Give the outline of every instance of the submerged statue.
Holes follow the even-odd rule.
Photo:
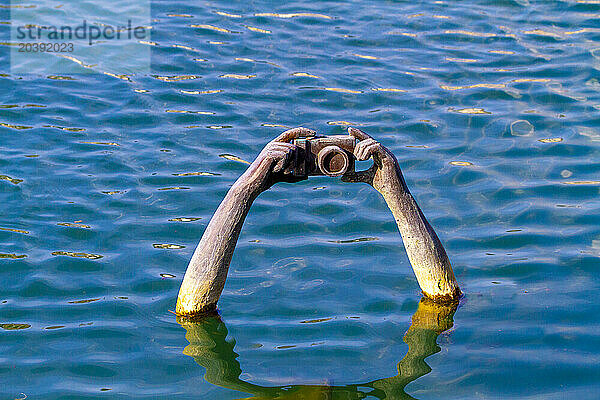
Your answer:
[[[348,135],[340,136],[316,137],[314,131],[300,127],[283,132],[279,137],[268,143],[254,161],[230,189],[210,221],[194,253],[186,271],[177,300],[176,315],[193,317],[214,311],[226,281],[229,266],[244,220],[253,202],[260,194],[278,182],[296,182],[306,179],[311,175],[341,176],[342,181],[367,183],[381,193],[392,213],[397,224],[412,267],[424,295],[437,303],[457,301],[461,294],[449,260],[444,248],[433,229],[426,219],[406,185],[396,158],[389,150],[365,133],[355,128],[348,128]],[[373,158],[373,166],[365,171],[354,171],[354,159],[362,161]]]
[[[439,352],[440,348],[436,342],[439,335],[453,326],[453,318],[458,302],[440,304],[423,297],[412,319],[412,324],[404,336],[404,341],[408,346],[408,352],[397,365],[397,375],[372,381],[337,386],[329,385],[300,385],[260,386],[241,379],[242,370],[234,350],[235,342],[225,340],[228,334],[226,325],[216,313],[209,315],[197,322],[193,322],[181,316],[178,321],[186,331],[186,338],[189,343],[184,349],[183,353],[194,358],[197,363],[206,369],[204,378],[208,382],[221,387],[254,395],[249,399],[362,399],[368,396],[379,399],[414,399],[405,392],[405,387],[413,381],[429,373],[431,369],[424,359]]]

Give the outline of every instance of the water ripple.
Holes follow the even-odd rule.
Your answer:
[[[188,356],[186,333],[171,314],[186,265],[221,198],[268,141],[287,128],[304,125],[324,134],[343,134],[348,126],[360,126],[396,154],[408,185],[445,246],[466,297],[454,317],[454,328],[436,339],[441,351],[424,360],[433,370],[405,387],[406,393],[419,398],[532,398],[593,397],[598,391],[598,258],[600,254],[600,156],[599,6],[596,1],[535,2],[530,0],[470,1],[465,3],[305,2],[234,4],[165,1],[152,4],[152,39],[142,42],[152,55],[151,73],[134,75],[118,64],[100,70],[91,59],[65,58],[86,72],[18,75],[1,70],[0,129],[1,269],[0,326],[3,337],[0,371],[8,383],[0,391],[5,398],[39,398],[111,396],[220,399],[249,396],[207,382],[212,378]],[[278,184],[258,198],[246,218],[219,307],[244,378],[258,385],[314,384],[351,385],[395,375],[408,346],[402,341],[421,297],[393,219],[380,195],[364,185],[351,185],[321,176],[303,182]],[[221,359],[222,370],[231,375],[241,373]],[[223,354],[217,346],[204,355]],[[362,396],[382,397],[376,390]]]

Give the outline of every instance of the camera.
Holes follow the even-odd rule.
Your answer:
[[[292,163],[285,172],[286,173],[296,177],[304,177],[320,175],[324,175],[334,177],[340,176],[348,172],[354,172],[355,160],[353,153],[356,142],[356,138],[350,135],[335,135],[333,136],[326,136],[296,139],[292,142],[297,148]]]

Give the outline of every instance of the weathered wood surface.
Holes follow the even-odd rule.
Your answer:
[[[233,253],[246,216],[253,202],[261,193],[280,181],[297,181],[301,179],[282,174],[292,160],[294,146],[289,142],[298,137],[314,136],[315,132],[305,128],[294,128],[283,133],[265,147],[245,172],[232,186],[210,221],[190,261],[179,292],[176,309],[177,315],[193,317],[214,310],[224,287]],[[361,182],[369,184],[382,194],[396,221],[417,280],[425,296],[436,301],[451,301],[459,298],[461,294],[450,263],[443,246],[407,188],[397,161],[392,153],[365,133],[355,128],[349,128],[348,133],[359,140],[354,152],[356,159],[361,161],[373,158],[374,163],[370,170],[345,174],[341,179],[346,182]]]
[[[461,294],[448,257],[443,246],[435,232],[427,220],[407,187],[398,163],[395,157],[389,150],[365,133],[355,128],[348,128],[349,133],[360,140],[355,149],[355,156],[360,162],[373,157],[374,164],[369,170],[355,173],[342,177],[342,181],[355,182],[363,182],[372,186],[383,196],[395,219],[410,261],[418,282],[425,296],[436,301],[449,301],[459,298]]]

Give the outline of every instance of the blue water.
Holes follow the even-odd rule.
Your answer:
[[[600,4],[596,1],[471,0],[460,2],[209,2],[167,0],[152,2],[152,72],[121,77],[104,74],[10,74],[7,39],[0,40],[0,262],[0,397],[10,399],[158,398],[181,399],[295,398],[320,399],[399,398],[438,399],[597,398],[600,391],[600,278]],[[221,317],[189,325],[178,323],[172,312],[187,263],[211,216],[232,183],[268,141],[287,127],[304,125],[324,134],[342,134],[350,123],[375,136],[397,156],[410,189],[446,247],[465,297],[456,312],[428,309],[439,327],[424,326],[416,313],[421,296],[392,216],[380,196],[369,187],[323,178],[276,186],[256,199],[241,234],[219,306]],[[1,32],[6,33],[9,8],[0,8]]]

